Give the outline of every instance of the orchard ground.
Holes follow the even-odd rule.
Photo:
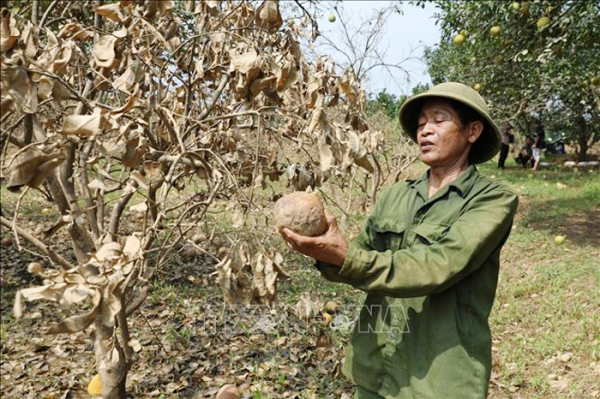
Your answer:
[[[292,277],[279,283],[279,302],[274,308],[260,307],[233,310],[225,306],[213,273],[215,262],[205,255],[183,251],[160,275],[140,312],[133,315],[131,328],[138,359],[129,374],[128,391],[131,397],[196,398],[213,397],[221,384],[232,383],[241,387],[246,398],[328,398],[351,397],[353,385],[341,376],[340,369],[351,323],[365,295],[349,287],[329,283],[321,278],[308,259],[288,251],[275,233],[268,244],[280,247],[285,256],[287,270]],[[502,265],[497,298],[490,321],[493,334],[493,369],[490,398],[600,398],[600,170],[545,169],[533,174],[511,163],[506,171],[498,171],[492,161],[479,167],[482,174],[507,181],[519,194],[520,206],[512,233],[502,253]],[[9,398],[59,398],[67,392],[73,397],[87,397],[87,385],[95,372],[92,343],[86,334],[46,336],[39,333],[48,320],[56,320],[63,311],[53,304],[30,303],[24,320],[15,322],[11,313],[16,289],[41,282],[25,270],[33,255],[17,252],[15,244],[1,247],[2,263],[0,278],[1,295],[0,364],[1,396]],[[50,203],[28,194],[21,208],[20,217],[26,219],[32,229],[40,225],[51,225],[57,216]],[[307,322],[296,317],[296,305],[306,294],[318,309],[331,299],[340,305],[331,322],[319,312]],[[359,206],[352,206],[353,213],[339,221],[348,236],[355,236],[365,218]],[[2,209],[12,211],[17,197],[2,188]],[[56,236],[59,247],[66,256],[71,256],[65,236]],[[416,163],[411,174],[418,175],[424,167]],[[557,234],[567,237],[563,244],[553,242]],[[326,205],[336,214],[337,208],[326,201]],[[3,227],[2,237],[13,237]]]

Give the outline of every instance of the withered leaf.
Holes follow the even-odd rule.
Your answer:
[[[262,4],[259,9],[257,21],[258,24],[261,28],[269,30],[276,30],[280,28],[282,24],[282,19],[279,10],[279,0],[265,0]]]
[[[69,115],[64,120],[62,129],[58,133],[65,135],[76,135],[91,136],[101,130],[104,126],[104,120],[103,115],[99,112],[95,112],[94,114],[88,115]]]
[[[0,16],[0,51],[4,53],[11,49],[15,45],[18,40],[20,33],[16,26],[16,22],[10,12],[6,8],[2,8]]]
[[[58,152],[50,154],[46,154],[31,146],[29,149],[18,155],[12,167],[12,170],[7,183],[7,188],[12,191],[16,191],[21,187],[25,185],[32,187],[38,187],[54,169],[62,163],[66,158],[64,153]]]
[[[98,289],[93,289],[91,294],[93,306],[90,311],[82,314],[69,317],[58,323],[51,323],[47,331],[48,334],[69,333],[77,332],[83,330],[92,324],[96,318],[98,314],[101,301],[101,296]]]
[[[94,33],[83,25],[79,23],[69,22],[62,27],[57,36],[57,38],[61,39],[70,38],[77,41],[85,41],[93,39]]]
[[[104,16],[113,21],[118,22],[124,22],[125,18],[121,11],[121,7],[120,3],[116,2],[116,3],[107,4],[95,7],[94,9],[97,14]]]
[[[117,39],[114,35],[103,35],[94,45],[93,51],[94,59],[98,67],[111,68],[115,60],[116,55],[114,47]]]

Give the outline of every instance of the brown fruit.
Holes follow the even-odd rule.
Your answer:
[[[319,197],[315,193],[299,192],[295,192],[280,198],[276,203],[274,210],[274,215],[275,223],[278,228],[287,227],[298,234],[306,236],[317,236],[326,232],[328,227],[324,212],[324,207]]]
[[[4,246],[8,246],[12,245],[13,241],[12,238],[8,237],[5,237],[0,240],[0,244]]]
[[[216,396],[216,399],[240,399],[241,395],[238,389],[234,386],[230,384],[227,384],[222,387],[221,387]]]

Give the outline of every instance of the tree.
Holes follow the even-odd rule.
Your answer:
[[[453,1],[435,1],[440,10],[436,17],[442,29],[442,40],[438,47],[428,49],[425,54],[434,83],[451,80],[457,80],[473,86],[480,84],[482,94],[489,100],[493,112],[500,120],[516,123],[525,134],[532,131],[534,121],[541,120],[549,131],[567,129],[568,136],[575,145],[580,159],[585,157],[590,146],[599,140],[600,110],[598,103],[598,86],[592,78],[599,75],[600,55],[600,2],[556,0],[509,2],[496,0],[479,2]],[[461,33],[466,39],[462,44],[455,43],[452,38]]]
[[[300,37],[315,31],[309,11],[300,6],[302,14],[293,16],[300,24],[284,24],[278,1],[251,2],[146,0],[117,2],[58,0],[2,3],[0,38],[2,172],[7,176],[6,187],[22,194],[14,209],[2,209],[0,223],[13,232],[19,250],[25,250],[19,239],[27,240],[42,261],[29,264],[29,271],[43,279],[43,285],[19,290],[15,299],[15,318],[23,316],[25,300],[50,300],[83,312],[48,325],[48,333],[92,332],[103,398],[125,398],[125,382],[133,357],[127,320],[146,299],[153,277],[186,245],[208,254],[217,262],[217,277],[227,303],[274,303],[278,277],[284,273],[281,254],[262,244],[270,233],[270,204],[257,201],[258,191],[281,177],[287,166],[302,163],[316,175],[304,185],[316,187],[336,174],[342,175],[354,167],[372,171],[371,157],[379,148],[377,134],[364,119],[365,97],[359,85],[349,85],[345,76],[337,76],[331,64],[321,58],[309,63],[301,50]],[[31,190],[51,200],[60,215],[54,225],[31,232],[19,219],[20,200]],[[66,257],[56,251],[52,238],[61,228],[69,231],[74,257]],[[206,216],[219,198],[227,200],[227,230]],[[205,234],[226,236],[231,244],[218,253],[205,248],[201,238]],[[346,117],[333,123],[327,109],[335,104]],[[295,172],[289,179],[299,188]]]

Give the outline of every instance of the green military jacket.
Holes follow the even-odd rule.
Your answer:
[[[488,320],[497,285],[500,251],[510,232],[518,201],[517,195],[498,182],[480,176],[474,165],[470,166],[458,179],[439,190],[432,198],[428,198],[428,172],[420,180],[397,183],[384,192],[355,242],[350,245],[347,257],[342,267],[317,262],[317,266],[326,279],[336,282],[343,282],[367,292],[366,301],[360,312],[351,337],[343,370],[356,384],[385,398],[412,399],[452,399],[485,398],[491,371],[491,336]]]

